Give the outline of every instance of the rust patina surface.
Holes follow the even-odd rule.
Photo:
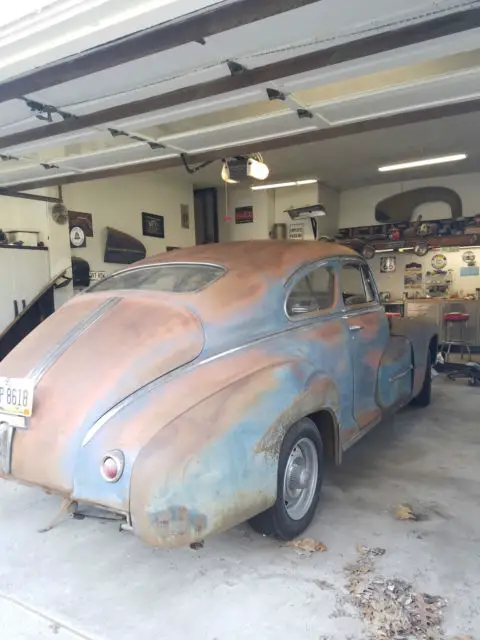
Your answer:
[[[224,270],[210,285],[191,293],[138,289],[94,289],[74,298],[30,334],[0,365],[0,376],[33,378],[36,384],[33,414],[25,429],[14,429],[7,479],[39,486],[70,499],[97,505],[126,515],[136,534],[150,545],[183,546],[233,526],[269,508],[276,501],[278,456],[284,435],[297,420],[325,410],[331,415],[335,429],[336,457],[391,410],[407,404],[422,388],[432,332],[428,327],[406,320],[394,321],[391,328],[377,299],[348,309],[342,291],[342,266],[347,262],[366,264],[351,250],[333,243],[261,241],[194,247],[152,257],[121,271],[125,272],[167,264],[217,265]],[[326,309],[289,318],[285,310],[287,295],[308,273],[323,265],[334,273],[331,303]],[[103,457],[110,451],[121,451],[126,461],[119,481],[107,483],[100,472]]]

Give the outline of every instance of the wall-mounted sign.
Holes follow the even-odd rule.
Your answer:
[[[289,225],[288,234],[288,238],[291,240],[303,240],[305,231],[304,222],[296,222]]]
[[[388,256],[386,257],[380,257],[380,273],[392,273],[396,271],[396,256]]]
[[[86,247],[86,236],[84,231],[82,227],[78,226],[75,226],[70,229],[70,244],[71,248],[79,248]]]
[[[405,266],[404,281],[404,289],[418,289],[422,287],[423,282],[422,265],[419,263],[413,262],[409,263]]]
[[[91,271],[90,274],[90,280],[92,281],[96,281],[103,280],[106,276],[106,272],[102,271]]]
[[[447,265],[447,258],[444,254],[438,253],[433,256],[431,260],[431,264],[434,270],[436,271],[440,271],[444,269]]]
[[[160,215],[157,215],[145,212],[142,212],[142,231],[144,236],[159,238],[165,238],[164,216]]]
[[[235,223],[238,224],[253,223],[254,219],[253,214],[253,206],[243,206],[235,208]]]
[[[92,214],[88,213],[73,211],[69,211],[68,214],[69,224],[69,228],[80,227],[83,231],[86,237],[93,237],[93,221]]]

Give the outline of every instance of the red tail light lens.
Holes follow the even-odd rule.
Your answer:
[[[118,451],[110,452],[104,456],[101,465],[101,473],[103,478],[108,482],[115,482],[119,480],[122,475],[124,468],[124,456],[122,452]]]

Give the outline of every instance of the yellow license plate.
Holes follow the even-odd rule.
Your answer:
[[[34,390],[34,381],[26,378],[10,378],[0,377],[0,413],[17,416],[30,417],[32,413]]]

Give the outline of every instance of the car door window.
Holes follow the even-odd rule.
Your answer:
[[[368,304],[375,300],[375,291],[372,283],[371,276],[367,268],[358,263],[348,263],[343,266],[341,282],[343,301],[346,306],[349,307]]]
[[[329,309],[333,306],[335,296],[334,273],[328,266],[322,266],[313,270],[303,278],[294,286],[289,295],[287,300],[286,307],[287,313],[289,317],[297,317],[303,314]]]

